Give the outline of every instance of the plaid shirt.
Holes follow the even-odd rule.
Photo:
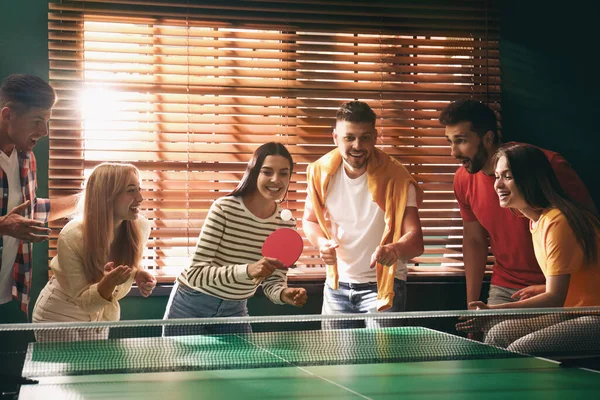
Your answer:
[[[36,169],[36,160],[33,152],[19,152],[18,155],[21,183],[21,187],[24,201],[31,200],[31,204],[24,217],[31,218],[43,222],[47,222],[50,210],[50,199],[37,199],[35,193],[37,188]],[[18,247],[13,269],[13,282],[12,293],[13,297],[20,302],[21,310],[27,314],[30,297],[31,279],[32,275],[31,272],[32,266],[31,262],[32,248],[32,243],[28,241],[20,241]],[[7,210],[8,196],[8,180],[5,175],[5,173],[0,167],[0,200],[1,216],[5,215],[11,210]],[[3,247],[3,239],[0,234],[0,259],[1,259]]]

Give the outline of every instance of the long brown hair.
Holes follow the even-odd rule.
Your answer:
[[[597,234],[600,229],[600,221],[597,216],[571,200],[560,184],[548,159],[542,150],[534,146],[523,144],[511,144],[500,148],[494,156],[494,166],[500,158],[505,156],[516,186],[527,204],[534,209],[556,208],[564,215],[576,238],[582,247],[586,263],[596,263],[598,259]]]
[[[133,267],[139,265],[142,257],[142,233],[135,221],[126,220],[122,222],[117,233],[114,232],[114,212],[116,199],[126,191],[132,173],[139,177],[139,172],[136,167],[130,164],[104,163],[97,166],[91,174],[87,182],[85,192],[83,217],[84,255],[84,264],[87,277],[92,281],[97,282],[102,278],[104,271],[104,266],[108,261],[113,261],[115,266],[126,265]],[[112,246],[114,259],[109,260]]]
[[[255,192],[257,189],[257,180],[261,169],[267,156],[276,155],[282,156],[288,160],[290,165],[290,178],[293,171],[293,160],[291,155],[284,145],[278,142],[269,142],[262,145],[256,149],[251,159],[248,163],[245,173],[238,185],[228,196],[243,196],[247,194]],[[283,197],[284,199],[287,194],[289,184]]]

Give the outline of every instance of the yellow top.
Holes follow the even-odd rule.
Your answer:
[[[534,249],[536,258],[545,276],[552,276],[570,274],[570,281],[564,307],[600,306],[600,258],[594,265],[585,265],[583,249],[577,240],[565,216],[557,208],[545,209],[536,225],[531,230]],[[600,232],[596,230],[596,241],[598,250],[600,251]]]
[[[422,192],[417,183],[402,164],[379,149],[375,149],[367,165],[367,185],[374,201],[384,212],[386,225],[381,241],[381,245],[398,242],[402,235],[402,223],[407,201],[409,184],[414,184],[417,195],[417,204],[421,204]],[[342,164],[342,158],[338,149],[334,149],[307,167],[307,174],[308,192],[312,200],[314,210],[318,223],[328,239],[332,237],[325,219],[325,201],[329,182],[337,170]],[[396,268],[396,264],[386,268],[377,263],[376,271],[378,290],[377,310],[382,311],[392,307],[394,297],[393,284]],[[339,277],[337,268],[337,264],[327,266],[327,283],[332,289],[337,290]]]

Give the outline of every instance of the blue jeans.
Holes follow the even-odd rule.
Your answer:
[[[177,281],[172,290],[165,314],[164,319],[199,318],[234,317],[248,316],[247,304],[246,300],[238,301],[230,300],[226,300],[197,291],[181,285]],[[246,323],[241,324],[196,325],[165,326],[163,332],[163,336],[171,336],[205,334],[252,333],[251,325]]]
[[[377,283],[358,283],[360,284],[339,282],[339,286],[338,290],[333,290],[325,283],[324,290],[322,313],[324,315],[331,315],[347,313],[376,313],[377,289]],[[322,321],[322,329],[351,329],[363,327],[372,328],[396,326],[401,326],[399,320],[385,319],[378,320],[374,319],[368,319],[365,321],[360,320],[348,321]],[[405,310],[406,302],[406,282],[398,279],[394,279],[394,292],[395,294],[392,307],[384,312],[399,312]]]

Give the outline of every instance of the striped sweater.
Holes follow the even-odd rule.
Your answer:
[[[185,269],[178,279],[181,284],[203,293],[227,300],[244,300],[253,296],[257,288],[247,273],[247,266],[260,260],[262,245],[270,233],[281,227],[296,228],[296,220],[283,221],[280,216],[281,210],[279,206],[271,217],[264,219],[257,218],[246,207],[240,197],[228,197],[218,198],[211,206],[198,239],[195,252],[189,267]],[[277,270],[262,282],[264,293],[274,304],[283,304],[280,298],[281,291],[287,287],[287,275],[285,270]]]

